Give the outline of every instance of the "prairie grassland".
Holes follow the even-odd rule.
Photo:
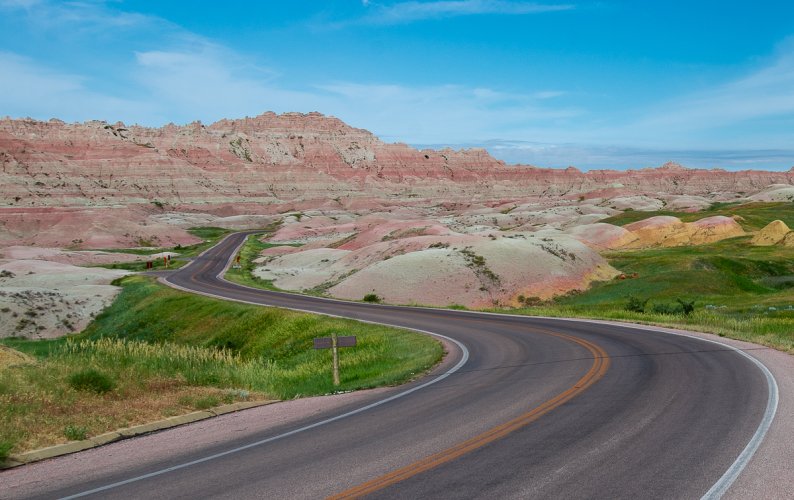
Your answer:
[[[612,265],[628,275],[637,274],[637,278],[598,283],[586,292],[562,297],[540,306],[510,311],[521,314],[582,317],[620,320],[685,328],[753,342],[794,354],[794,249],[781,246],[758,247],[750,244],[751,236],[742,236],[707,245],[610,252],[604,255]],[[753,203],[743,205],[733,204],[717,204],[706,212],[688,213],[660,212],[626,212],[605,221],[615,224],[623,224],[661,214],[675,215],[688,222],[711,215],[740,215],[740,224],[748,231],[758,230],[777,218],[794,227],[794,203]],[[692,315],[674,314],[661,314],[656,311],[674,308],[678,298],[694,302],[695,311]],[[647,302],[644,314],[625,310],[630,296]]]
[[[141,275],[121,279],[122,293],[83,333],[51,341],[4,340],[5,345],[33,357],[36,361],[0,368],[0,455],[41,447],[195,410],[240,400],[283,399],[402,383],[425,372],[440,360],[444,351],[438,341],[413,332],[352,321],[217,300],[173,290]],[[312,350],[312,338],[328,336],[333,332],[358,336],[359,346],[340,351],[341,387],[332,386],[330,350]]]

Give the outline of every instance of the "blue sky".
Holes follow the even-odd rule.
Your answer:
[[[456,147],[482,146],[506,161],[558,167],[619,168],[652,166],[671,160],[695,167],[789,169],[794,163],[794,2],[668,1],[586,1],[534,2],[508,0],[381,1],[375,0],[225,2],[0,0],[0,115],[81,121],[95,119],[154,125],[257,115],[265,111],[319,111],[373,132],[387,142]]]

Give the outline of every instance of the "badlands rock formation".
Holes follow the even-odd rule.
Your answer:
[[[369,132],[317,113],[264,114],[251,118],[150,128],[95,121],[70,125],[60,121],[0,120],[0,241],[9,274],[0,289],[6,301],[5,331],[49,337],[80,326],[112,296],[101,289],[84,295],[78,285],[105,287],[115,275],[99,275],[103,270],[80,271],[70,265],[134,258],[75,251],[88,249],[188,245],[199,241],[185,230],[195,226],[253,229],[283,223],[269,241],[280,246],[264,250],[256,274],[284,289],[321,291],[337,297],[357,299],[374,292],[389,302],[480,307],[518,304],[534,297],[546,298],[585,288],[594,280],[610,279],[618,272],[596,253],[601,250],[705,243],[743,234],[735,220],[715,217],[686,224],[675,218],[654,218],[622,228],[601,222],[627,209],[699,211],[716,201],[755,200],[787,200],[794,191],[794,172],[691,170],[670,162],[659,168],[626,171],[555,169],[503,164],[483,150],[418,150],[403,144],[385,144]]]
[[[416,150],[404,144],[384,144],[368,131],[350,127],[339,120],[316,113],[265,114],[252,118],[220,121],[206,126],[198,122],[183,126],[169,125],[158,129],[97,122],[67,124],[60,121],[0,120],[0,159],[4,181],[0,187],[0,204],[15,207],[108,205],[158,202],[172,206],[254,202],[261,203],[289,200],[326,200],[342,197],[411,197],[444,199],[491,199],[511,197],[574,197],[599,192],[601,197],[622,197],[615,204],[625,207],[638,203],[629,196],[649,195],[728,196],[759,191],[772,184],[793,184],[794,172],[691,170],[670,162],[660,168],[629,171],[598,170],[584,173],[574,169],[545,169],[528,166],[507,166],[481,149],[455,150]]]
[[[519,305],[522,297],[547,298],[574,290],[585,290],[592,281],[612,279],[618,272],[593,250],[568,235],[552,230],[529,233],[513,232],[506,234],[469,235],[447,231],[437,235],[410,235],[398,239],[382,238],[378,241],[354,236],[335,248],[319,248],[301,249],[268,256],[254,272],[259,278],[272,281],[279,288],[298,291],[325,291],[336,297],[359,300],[372,292],[390,303],[444,306],[456,304],[472,307]]]
[[[794,246],[794,234],[786,224],[780,220],[775,220],[756,233],[751,240],[751,245],[762,246],[770,246],[780,244],[787,246]]]
[[[656,216],[623,226],[624,228],[637,238],[621,246],[621,248],[628,248],[667,247],[704,244],[744,235],[744,230],[733,218],[721,216],[708,217],[686,224],[676,217],[668,216]]]
[[[52,338],[83,329],[97,313],[109,305],[120,289],[110,285],[111,281],[129,273],[121,271],[98,268],[88,268],[41,260],[0,260],[0,337],[21,336],[32,338]]]
[[[633,243],[639,240],[639,236],[628,230],[623,227],[605,223],[594,223],[585,225],[576,226],[567,230],[566,233],[571,235],[576,239],[597,250],[613,250],[628,247]]]
[[[596,222],[604,210],[655,210],[663,206],[694,211],[713,202],[759,193],[762,198],[783,196],[794,182],[794,172],[692,170],[670,163],[656,169],[581,172],[576,169],[545,169],[521,165],[507,166],[480,149],[459,150],[418,150],[403,144],[385,144],[369,132],[350,127],[339,120],[316,113],[264,114],[251,118],[149,128],[95,121],[70,125],[60,121],[0,120],[0,245],[28,244],[82,248],[125,247],[147,242],[159,245],[190,244],[197,240],[183,230],[191,224],[243,228],[258,225],[250,219],[212,222],[222,218],[257,215],[265,218],[287,212],[317,209],[336,211],[392,211],[399,207],[455,206],[458,217],[471,202],[503,207],[494,217],[500,228],[535,227],[554,222],[569,224]],[[551,211],[562,202],[585,202],[573,210],[587,210],[574,222],[564,214],[529,214],[526,204],[546,203]],[[454,230],[479,226],[477,213],[468,213]]]

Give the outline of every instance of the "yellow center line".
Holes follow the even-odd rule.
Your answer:
[[[459,444],[430,456],[332,496],[328,499],[336,500],[362,497],[456,459],[468,453],[500,439],[538,419],[545,414],[569,401],[586,390],[604,376],[610,366],[610,357],[600,346],[580,338],[547,330],[535,328],[535,331],[567,340],[583,346],[594,355],[593,363],[587,373],[583,376],[570,388],[516,418],[488,430]]]

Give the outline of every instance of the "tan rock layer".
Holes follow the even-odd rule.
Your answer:
[[[744,235],[744,230],[733,218],[721,216],[708,217],[686,224],[676,217],[668,216],[656,216],[624,226],[636,239],[623,240],[628,242],[620,247],[628,249],[656,247],[668,247],[705,244]]]
[[[782,220],[774,220],[753,236],[751,243],[756,246],[770,246],[782,243],[786,246],[794,246],[794,237],[789,227]]]

